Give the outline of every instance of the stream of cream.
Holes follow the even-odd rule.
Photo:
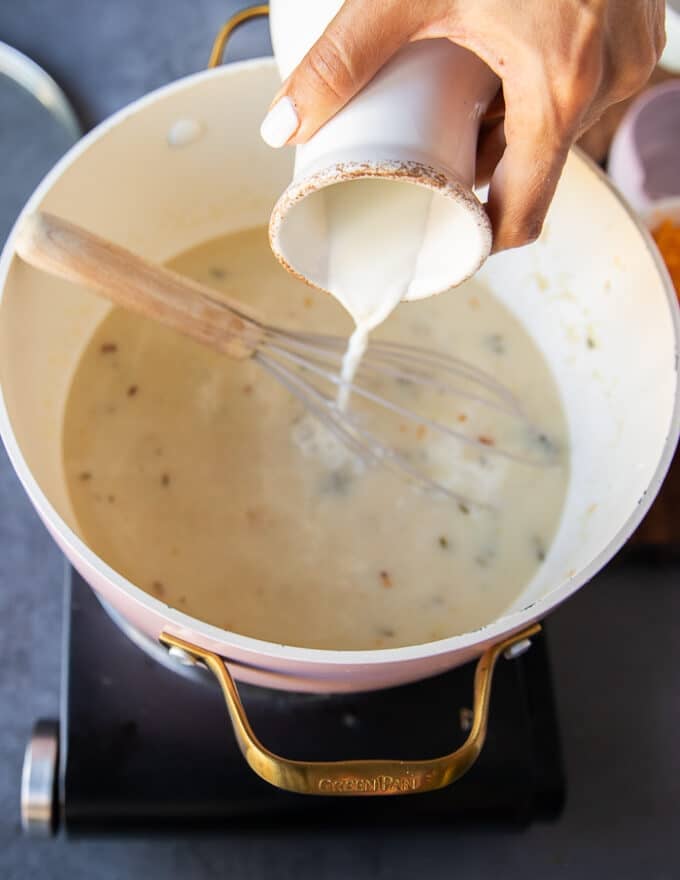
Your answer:
[[[329,248],[327,288],[350,314],[356,326],[344,355],[337,401],[341,410],[347,406],[353,382],[368,344],[370,332],[385,320],[407,293],[417,265],[433,196],[429,190],[411,184],[363,178],[344,185],[327,188],[325,193]]]

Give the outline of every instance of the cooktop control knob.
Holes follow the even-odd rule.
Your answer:
[[[22,828],[25,833],[32,836],[49,836],[57,830],[57,802],[56,791],[59,745],[59,723],[54,720],[40,720],[35,724],[25,752],[22,774],[21,789],[21,818]]]

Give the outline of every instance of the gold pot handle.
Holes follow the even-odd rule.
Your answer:
[[[221,28],[214,42],[208,63],[208,68],[213,68],[217,67],[221,64],[226,45],[228,40],[234,31],[243,23],[258,17],[268,16],[269,7],[266,3],[241,10],[229,19]]]
[[[354,760],[323,762],[292,761],[275,754],[264,747],[252,730],[233,679],[224,661],[220,656],[167,633],[161,634],[160,640],[164,645],[179,649],[207,666],[220,684],[239,747],[251,769],[263,779],[276,787],[301,794],[332,795],[389,795],[431,791],[447,786],[462,776],[474,763],[481,751],[486,736],[492,676],[496,661],[500,655],[539,632],[541,625],[535,624],[488,649],[480,658],[475,669],[473,719],[468,738],[457,750],[440,758],[410,761],[394,760]]]

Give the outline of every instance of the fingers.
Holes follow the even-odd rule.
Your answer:
[[[487,209],[493,228],[493,252],[522,246],[535,240],[539,235],[570,148],[595,101],[601,82],[601,57],[597,42],[596,25],[588,21],[578,42],[579,49],[569,63],[558,56],[557,63],[547,63],[543,54],[527,53],[503,79],[506,112],[504,122],[505,149],[491,177]]]
[[[416,4],[387,0],[369,4],[361,0],[346,0],[336,16],[279,91],[262,125],[261,132],[263,139],[271,146],[280,147],[288,143],[304,143],[363,87],[398,49],[407,42],[417,26],[415,15]]]
[[[493,252],[521,246],[535,240],[539,235],[568,153],[572,138],[545,127],[545,115],[533,112],[525,117],[522,108],[508,98],[505,127],[507,144],[491,178],[487,208],[494,234]]]
[[[501,79],[505,104],[505,118],[502,125],[490,125],[501,105],[487,115],[479,146],[477,179],[482,182],[492,169],[487,207],[494,234],[493,252],[518,247],[537,239],[570,148],[586,114],[598,94],[602,76],[602,48],[604,33],[598,4],[577,4],[566,1],[559,3],[526,2],[520,15],[515,4],[471,4],[461,8],[468,17],[464,20],[461,13],[449,19],[452,39],[476,53]]]
[[[498,122],[483,125],[478,140],[476,166],[476,186],[480,187],[486,185],[489,181],[506,147],[503,119]]]

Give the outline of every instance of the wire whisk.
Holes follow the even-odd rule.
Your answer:
[[[140,313],[240,361],[251,357],[293,394],[328,433],[364,465],[380,465],[396,470],[425,489],[451,497],[461,504],[494,508],[493,500],[476,493],[475,476],[491,462],[544,467],[555,462],[558,451],[552,442],[528,416],[517,396],[490,374],[469,363],[444,353],[406,344],[371,340],[349,391],[351,405],[339,408],[337,401],[342,380],[340,374],[346,341],[343,337],[288,330],[268,325],[242,304],[135,254],[54,215],[40,212],[28,218],[17,232],[15,243],[18,256],[36,268],[87,287],[127,309]],[[417,446],[404,444],[405,432],[423,439]]]

